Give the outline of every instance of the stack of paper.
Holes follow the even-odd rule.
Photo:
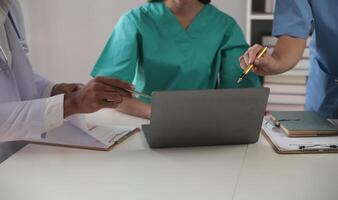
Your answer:
[[[135,127],[110,127],[94,125],[88,124],[86,120],[85,115],[75,115],[67,119],[62,126],[42,135],[41,139],[34,139],[32,138],[28,140],[29,142],[40,143],[44,144],[66,146],[71,147],[91,149],[98,150],[108,150],[109,148],[122,141],[127,137],[139,130]]]

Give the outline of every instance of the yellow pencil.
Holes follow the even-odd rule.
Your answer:
[[[254,66],[254,64],[250,64],[252,65],[247,66],[243,73],[238,80],[237,83],[238,84],[243,80],[246,75],[247,77],[247,74],[251,71]],[[265,47],[261,49],[258,54],[256,59],[258,59],[264,56],[266,53],[268,49],[268,47]]]

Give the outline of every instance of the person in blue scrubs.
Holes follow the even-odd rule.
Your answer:
[[[338,1],[326,0],[277,0],[276,5],[275,19],[273,25],[273,35],[279,37],[277,44],[272,54],[267,54],[262,58],[255,61],[257,53],[263,47],[256,44],[247,51],[240,59],[242,68],[251,63],[255,64],[254,73],[261,75],[270,75],[282,73],[292,69],[301,58],[306,47],[306,41],[313,27],[315,30],[312,36],[310,47],[310,57],[309,78],[307,87],[306,108],[309,111],[315,111],[324,117],[338,119]]]

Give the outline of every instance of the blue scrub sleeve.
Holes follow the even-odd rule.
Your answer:
[[[225,37],[224,40],[226,41],[222,48],[222,61],[220,75],[221,81],[220,79],[220,84],[221,88],[244,88],[261,87],[261,82],[258,76],[253,73],[249,73],[247,77],[239,84],[236,82],[243,72],[243,71],[240,67],[239,58],[245,53],[248,48],[248,45],[245,39],[242,31],[235,21],[233,22],[231,30]]]
[[[130,18],[127,13],[121,17],[105,47],[94,68],[91,74],[93,77],[102,76],[116,78],[132,83],[135,76],[135,73],[138,60],[138,39],[139,35],[138,30],[134,22]]]
[[[300,38],[307,39],[310,33],[313,21],[313,17],[310,2],[307,0],[277,0],[273,25],[273,35],[277,37],[285,35]]]

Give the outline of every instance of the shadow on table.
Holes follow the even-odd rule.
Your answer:
[[[8,142],[0,143],[0,165],[3,162],[18,151],[22,148],[28,143],[24,142],[18,141],[16,142]]]

